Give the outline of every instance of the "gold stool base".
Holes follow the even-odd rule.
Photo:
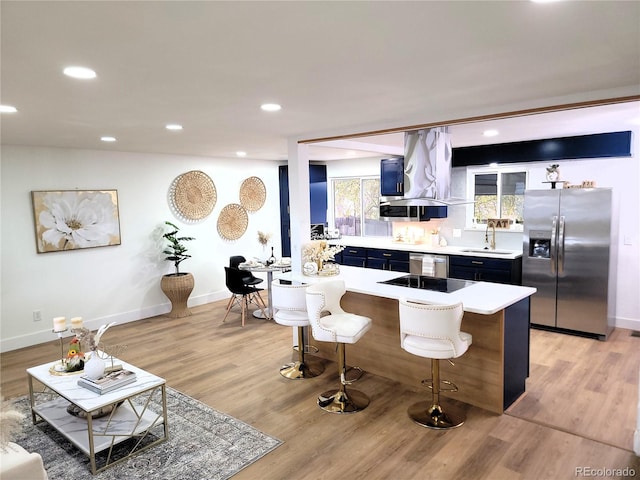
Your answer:
[[[290,379],[297,379],[312,378],[318,376],[323,373],[324,367],[321,363],[305,361],[305,364],[297,361],[293,363],[285,365],[280,368],[280,374],[284,377]]]
[[[355,390],[344,391],[340,390],[334,390],[325,392],[318,397],[317,403],[320,408],[328,412],[341,414],[350,413],[354,413],[363,410],[369,405],[370,401],[367,395],[359,391]]]
[[[466,419],[463,413],[445,413],[440,405],[433,405],[431,402],[423,401],[411,405],[408,409],[408,415],[415,423],[428,428],[443,430],[455,428],[461,426]]]

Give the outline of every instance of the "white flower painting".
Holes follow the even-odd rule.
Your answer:
[[[117,191],[113,190],[97,191],[77,190],[75,191],[33,191],[32,196],[35,220],[37,245],[38,253],[116,245],[120,245],[120,231],[118,209]]]

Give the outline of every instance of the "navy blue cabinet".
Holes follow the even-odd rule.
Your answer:
[[[409,252],[403,251],[388,250],[384,249],[366,248],[366,254],[367,258],[366,265],[369,268],[373,268],[385,270],[390,270],[402,272],[409,272]]]
[[[325,165],[309,165],[310,193],[310,223],[326,225],[327,199],[327,174]],[[279,187],[281,238],[281,248],[282,256],[286,257],[291,255],[290,233],[290,224],[288,166],[279,166]]]
[[[359,247],[351,247],[347,246],[340,254],[336,255],[335,259],[337,263],[344,265],[363,267],[375,269],[396,271],[409,273],[409,252],[383,249]]]
[[[367,258],[366,257],[366,249],[361,247],[347,247],[341,252],[342,256],[341,264],[345,265],[361,267],[365,267]]]
[[[380,174],[381,196],[404,196],[404,158],[381,159]]]
[[[522,258],[512,259],[502,259],[482,257],[458,256],[452,254],[449,258],[449,277],[477,281],[481,281],[520,285],[522,280],[521,264]]]

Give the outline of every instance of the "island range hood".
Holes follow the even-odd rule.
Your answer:
[[[433,207],[465,204],[471,202],[463,198],[455,198],[451,196],[451,173],[452,151],[449,127],[436,127],[432,128],[406,132],[404,143],[404,197],[381,197],[379,203],[396,207],[407,206],[418,206]]]

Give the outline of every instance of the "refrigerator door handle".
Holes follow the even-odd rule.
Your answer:
[[[565,220],[565,216],[560,216],[559,222],[558,245],[558,273],[563,275],[564,271],[564,240]]]
[[[554,215],[552,222],[551,240],[550,251],[550,260],[551,274],[556,275],[557,243],[557,229],[558,217]]]

